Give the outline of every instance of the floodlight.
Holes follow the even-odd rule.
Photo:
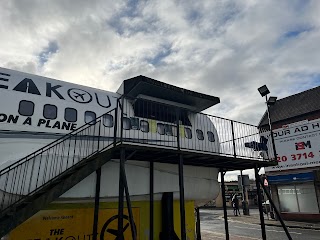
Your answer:
[[[275,104],[277,99],[277,98],[278,97],[270,96],[267,102],[268,105],[270,106]]]
[[[262,97],[270,93],[270,92],[266,85],[264,85],[259,88],[258,89],[258,90]]]

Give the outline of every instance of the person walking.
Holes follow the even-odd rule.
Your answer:
[[[238,213],[240,217],[239,202],[239,200],[236,194],[235,194],[232,199],[232,202],[233,212],[235,216],[238,216]]]

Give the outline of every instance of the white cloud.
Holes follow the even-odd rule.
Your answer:
[[[205,112],[257,125],[265,110],[264,101],[256,89],[266,83],[274,96],[283,97],[314,86],[312,75],[320,74],[320,56],[318,46],[320,21],[318,15],[320,8],[320,1],[258,1],[254,0],[224,1],[173,1],[169,0],[157,1],[113,1],[97,0],[93,1],[75,0],[71,1],[12,0],[0,2],[0,62],[2,66],[99,88],[115,91],[123,80],[140,74],[182,87],[220,97],[221,103]],[[56,52],[48,55],[48,61],[42,64],[38,56],[54,41],[58,47]]]
[[[318,74],[320,70],[320,56],[317,50],[317,40],[320,38],[318,12],[320,5],[318,1],[212,1],[141,1],[137,3],[133,1],[104,1],[100,0],[90,1],[17,1],[1,1],[0,28],[1,40],[0,60],[2,66],[57,78],[78,83],[115,91],[123,79],[142,74],[170,83],[220,97],[222,102],[207,112],[256,124],[264,111],[264,104],[256,90],[260,85],[267,84],[272,92],[282,97],[299,91],[299,85],[312,86],[312,79],[307,77],[300,79],[295,76],[301,75]],[[59,48],[42,66],[38,56],[54,40]],[[302,28],[309,30],[295,36],[285,37],[287,33],[296,31]],[[161,55],[166,50],[167,54]]]

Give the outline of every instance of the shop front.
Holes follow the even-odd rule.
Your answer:
[[[285,174],[268,176],[268,181],[272,188],[272,193],[277,195],[273,198],[278,200],[278,204],[282,215],[284,219],[288,220],[311,221],[320,221],[319,200],[319,185],[317,175],[317,171],[308,171],[308,172]]]

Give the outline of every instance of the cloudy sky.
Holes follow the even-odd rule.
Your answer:
[[[106,0],[56,0],[52,1],[36,0],[1,0],[0,5],[0,66],[111,91],[116,91],[122,80],[139,75],[143,75],[181,87],[220,97],[221,103],[209,109],[207,113],[257,125],[265,109],[264,102],[256,89],[266,83],[272,94],[281,98],[320,85],[320,56],[319,52],[320,34],[320,0],[276,0],[272,1],[248,0],[160,0],[141,1],[135,0],[122,1]]]

